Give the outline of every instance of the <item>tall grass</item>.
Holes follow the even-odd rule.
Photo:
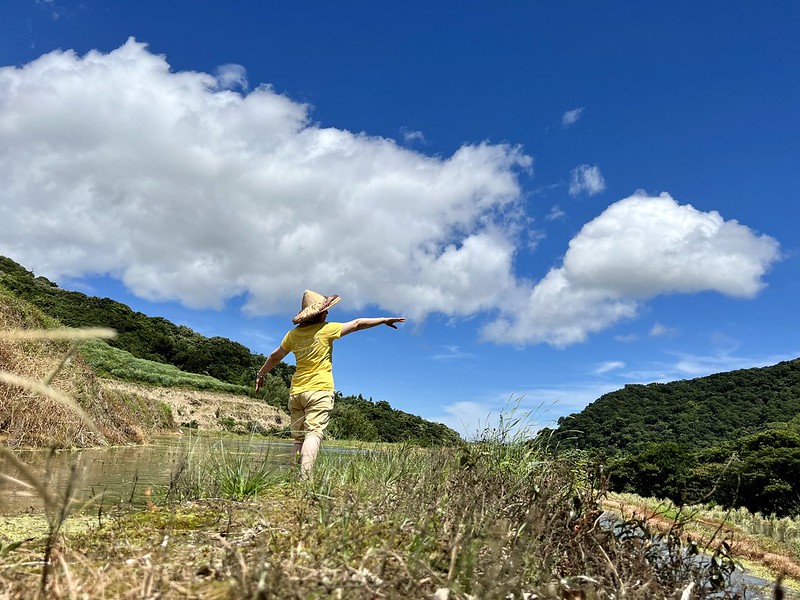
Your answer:
[[[171,412],[167,413],[159,403],[127,394],[103,390],[96,377],[80,355],[79,347],[97,338],[107,338],[114,333],[107,329],[68,329],[42,314],[39,310],[14,296],[0,285],[0,438],[11,447],[81,447],[133,441],[142,442],[146,437],[145,428],[172,427]]]
[[[280,468],[269,452],[254,452],[245,440],[220,440],[209,446],[200,442],[200,437],[187,445],[186,452],[177,459],[168,487],[163,492],[164,499],[167,503],[216,498],[222,498],[234,501],[239,501],[257,497],[270,488],[286,482],[289,477],[287,471]]]
[[[163,510],[164,498],[155,498],[154,510],[117,516],[114,525],[60,547],[61,567],[51,573],[50,597],[116,597],[125,591],[130,597],[197,598],[306,598],[494,600],[527,599],[569,600],[737,598],[744,591],[729,584],[734,560],[724,551],[703,562],[682,539],[680,519],[668,534],[651,527],[646,519],[611,519],[599,509],[605,492],[600,478],[592,470],[579,474],[573,463],[554,458],[547,448],[509,435],[452,448],[423,449],[410,446],[323,453],[310,480],[291,479],[290,470],[262,471],[263,457],[242,455],[196,444],[178,466],[169,494],[171,509]],[[0,557],[0,597],[34,597],[23,592],[21,570]]]
[[[737,597],[725,589],[734,566],[731,558],[722,552],[712,561],[700,561],[682,545],[677,530],[665,535],[650,529],[645,521],[610,521],[599,508],[605,491],[592,471],[576,478],[574,464],[554,458],[547,450],[502,427],[477,442],[456,448],[422,450],[406,447],[380,452],[323,455],[308,486],[297,488],[293,528],[283,536],[265,536],[262,544],[240,549],[236,561],[239,566],[237,596],[267,598],[478,598],[485,599],[538,598],[628,599]]]
[[[743,590],[730,587],[734,563],[726,545],[709,560],[699,560],[694,545],[686,546],[681,529],[687,521],[679,518],[666,534],[651,526],[646,519],[612,519],[600,509],[606,493],[600,474],[553,455],[544,442],[531,440],[520,417],[502,418],[499,428],[487,429],[478,441],[450,448],[426,449],[404,446],[381,451],[327,452],[319,459],[312,478],[287,484],[290,471],[272,472],[264,457],[251,457],[213,448],[208,454],[197,446],[178,465],[166,497],[173,505],[168,514],[145,512],[109,530],[99,529],[91,536],[68,544],[59,533],[72,505],[69,491],[61,498],[52,498],[47,482],[33,476],[18,464],[32,490],[50,500],[51,525],[39,560],[8,560],[18,547],[4,541],[5,557],[0,557],[0,597],[157,597],[312,598],[475,600],[548,599],[592,600],[673,598],[682,600],[741,597]],[[180,518],[182,491],[188,480],[192,496],[214,506],[224,497],[227,521],[220,532],[221,509],[216,520]],[[150,513],[158,517],[157,527],[131,531],[129,523],[145,523]],[[39,585],[30,588],[30,569],[41,567]],[[32,394],[38,394],[46,378],[36,385],[18,384]]]
[[[80,341],[99,337],[110,338],[116,335],[114,331],[106,329],[76,330],[72,329],[50,329],[46,330],[10,330],[0,331],[0,339],[7,343],[26,343],[30,341],[50,341],[67,340],[71,342],[59,360],[46,376],[41,379],[0,371],[0,381],[8,386],[36,396],[44,396],[59,404],[82,422],[92,434],[100,435],[100,431],[91,416],[69,395],[51,385],[76,352]],[[31,490],[42,500],[48,525],[48,534],[45,539],[39,592],[46,593],[52,566],[52,557],[59,539],[60,532],[72,509],[73,493],[79,473],[77,463],[73,463],[67,485],[63,495],[56,495],[51,491],[47,474],[42,479],[38,476],[8,448],[0,447],[0,457],[10,464],[18,474],[18,478],[11,476],[8,468],[1,474],[3,479],[18,484]]]

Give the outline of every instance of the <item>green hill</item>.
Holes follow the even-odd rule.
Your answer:
[[[89,296],[79,292],[65,290],[43,277],[38,277],[9,258],[0,257],[0,283],[20,298],[35,306],[47,315],[70,327],[104,326],[114,329],[118,335],[110,344],[130,353],[135,357],[173,365],[186,372],[207,375],[228,383],[250,387],[256,371],[266,359],[263,355],[252,353],[243,345],[222,337],[205,337],[185,326],[178,326],[161,317],[150,317],[112,299]],[[273,372],[288,384],[294,369],[283,362]]]
[[[611,454],[621,451],[632,452],[654,443],[674,442],[697,449],[711,446],[763,430],[770,425],[787,422],[800,413],[800,358],[767,367],[737,370],[695,379],[645,385],[627,385],[622,389],[604,395],[580,412],[560,419],[555,434],[564,446],[598,450]]]

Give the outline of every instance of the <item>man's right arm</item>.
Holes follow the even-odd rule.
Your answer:
[[[277,365],[289,352],[279,345],[269,356],[258,372],[256,377],[255,392],[257,393],[263,383],[264,375]]]

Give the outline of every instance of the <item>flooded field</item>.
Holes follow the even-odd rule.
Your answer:
[[[17,457],[42,481],[47,483],[49,489],[63,495],[71,481],[75,499],[93,507],[120,504],[144,505],[151,494],[168,487],[172,476],[181,465],[193,460],[212,460],[223,453],[227,455],[246,454],[274,463],[276,468],[288,466],[292,443],[260,439],[226,438],[210,435],[157,436],[149,445],[96,448],[68,451],[30,450],[16,452]],[[21,472],[7,459],[0,455],[0,474],[9,476],[0,478],[0,516],[42,511],[42,503],[37,493],[22,483],[8,478],[24,481]]]

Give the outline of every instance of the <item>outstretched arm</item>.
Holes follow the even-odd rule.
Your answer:
[[[397,329],[396,323],[400,323],[405,322],[406,319],[401,317],[381,317],[377,318],[359,318],[349,322],[342,324],[341,337],[353,332],[370,328],[380,325],[386,325],[392,328]]]
[[[255,392],[257,393],[263,384],[264,379],[264,375],[277,365],[288,353],[288,352],[279,345],[269,356],[257,373],[255,387]]]

